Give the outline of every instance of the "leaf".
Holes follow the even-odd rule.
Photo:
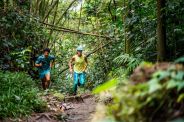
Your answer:
[[[179,29],[178,28],[174,29],[174,32],[177,33],[181,33],[182,31],[182,29]]]
[[[14,95],[16,100],[18,101],[22,100],[21,99],[19,96],[15,95]]]
[[[183,71],[180,71],[176,74],[175,78],[178,80],[183,80],[184,72]]]
[[[173,62],[178,63],[183,63],[184,61],[184,57],[181,57],[177,59]]]
[[[169,80],[166,87],[167,89],[171,89],[177,86],[177,84],[175,80],[171,79],[172,80]]]
[[[158,78],[159,81],[162,80],[167,77],[171,75],[170,74],[168,71],[159,71],[155,73],[154,72],[153,77]]]
[[[117,79],[113,79],[99,86],[95,89],[93,91],[94,94],[96,94],[109,89],[115,86],[116,86],[117,82]]]
[[[135,108],[134,107],[130,107],[127,112],[129,116],[130,115],[133,114],[135,112]]]
[[[184,118],[177,118],[177,119],[170,121],[168,122],[184,122]]]
[[[181,94],[180,94],[177,100],[178,103],[182,101],[184,98],[184,93],[183,93]]]
[[[184,88],[184,81],[178,81],[177,84],[177,90],[179,91]]]
[[[148,84],[149,84],[149,92],[150,94],[156,91],[161,89],[162,88],[161,83],[160,85],[158,79],[153,79],[151,80],[150,80]]]

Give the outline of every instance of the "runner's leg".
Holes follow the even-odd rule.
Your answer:
[[[80,76],[80,80],[79,80],[81,85],[81,89],[84,94],[85,92],[85,87],[84,89],[85,79],[86,78],[85,73],[81,73]]]
[[[78,74],[78,76],[77,83],[80,88],[81,85],[80,80],[81,74]]]
[[[79,77],[77,72],[76,74],[74,71],[74,83],[73,90],[74,94],[77,94],[77,90],[78,80]]]
[[[50,73],[48,73],[45,75],[46,83],[45,81],[46,89],[50,88],[49,87],[50,83]]]
[[[80,74],[79,81],[82,87],[84,87],[85,82],[86,78],[86,74],[84,72]]]
[[[45,91],[46,89],[45,81],[46,83],[46,81],[45,77],[41,79],[42,83],[42,87]]]

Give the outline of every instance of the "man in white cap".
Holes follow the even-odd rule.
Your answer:
[[[82,46],[78,46],[77,49],[77,54],[73,56],[69,62],[69,68],[71,73],[73,73],[74,81],[74,88],[73,86],[74,95],[78,94],[77,93],[77,88],[78,84],[80,86],[84,86],[84,85],[86,78],[86,74],[85,72],[87,68],[87,62],[88,64],[86,56],[82,53],[83,49],[83,47]],[[73,61],[74,63],[74,68],[72,65]]]

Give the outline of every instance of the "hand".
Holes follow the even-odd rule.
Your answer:
[[[71,67],[70,69],[70,73],[73,73],[73,69]]]
[[[42,65],[42,63],[40,63],[39,66],[40,68]]]
[[[54,65],[50,64],[50,68],[52,68],[52,66]]]

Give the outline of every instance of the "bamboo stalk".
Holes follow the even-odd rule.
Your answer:
[[[56,23],[57,26],[61,20],[62,20],[64,16],[70,8],[77,0],[73,0],[67,8],[63,13]]]
[[[49,10],[43,19],[43,22],[45,22],[45,21],[49,16],[51,12],[55,7],[57,4],[59,0],[58,0],[54,2],[52,6],[51,6]]]

